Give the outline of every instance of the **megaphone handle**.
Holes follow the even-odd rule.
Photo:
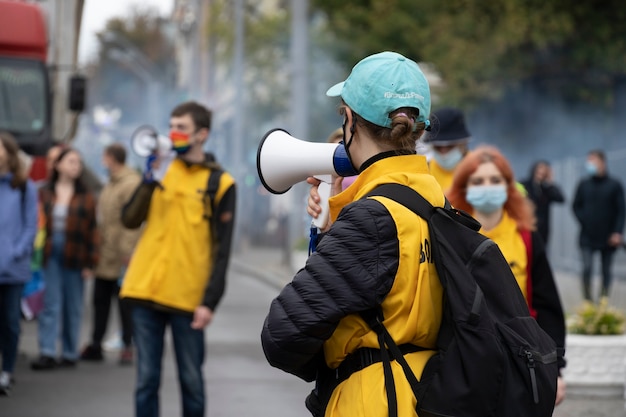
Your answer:
[[[330,197],[331,189],[331,184],[324,181],[321,181],[318,187],[318,192],[320,199],[319,204],[321,208],[321,212],[319,213],[317,218],[314,218],[312,222],[318,229],[323,229],[328,221],[329,205],[328,201]]]

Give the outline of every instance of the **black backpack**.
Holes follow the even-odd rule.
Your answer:
[[[558,374],[556,344],[529,314],[529,309],[508,264],[496,244],[478,232],[480,224],[466,213],[452,209],[446,200],[446,208],[434,207],[411,188],[398,184],[384,184],[371,191],[367,196],[383,196],[404,205],[429,223],[431,255],[444,289],[443,314],[437,342],[438,352],[426,364],[419,382],[383,324],[380,309],[361,313],[378,336],[380,345],[388,347],[380,351],[384,370],[390,417],[397,416],[395,390],[389,360],[395,359],[403,368],[417,398],[417,414],[422,417],[551,417],[554,407]]]

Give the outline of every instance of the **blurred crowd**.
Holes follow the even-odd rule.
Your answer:
[[[26,318],[37,318],[40,356],[31,363],[31,369],[39,371],[74,367],[81,360],[102,362],[104,338],[107,332],[111,307],[116,299],[121,322],[119,364],[132,364],[135,359],[131,305],[117,297],[141,230],[126,227],[121,220],[122,209],[142,182],[142,174],[126,166],[127,149],[119,142],[106,147],[102,155],[102,165],[108,173],[107,183],[102,188],[85,167],[79,151],[63,144],[52,147],[47,154],[47,180],[35,184],[25,176],[28,168],[12,135],[0,132],[0,322],[2,372],[0,376],[0,394],[9,394],[12,385],[20,332],[20,321]],[[508,159],[495,147],[482,144],[474,145],[461,111],[454,108],[443,108],[430,114],[431,125],[419,149],[425,149],[430,172],[454,207],[467,211],[482,224],[481,232],[497,243],[510,266],[534,317],[562,348],[565,343],[564,313],[551,269],[546,245],[550,238],[550,206],[565,203],[564,193],[554,181],[549,161],[538,159],[530,168],[527,178],[516,179]],[[581,290],[584,299],[592,303],[611,294],[613,254],[623,245],[625,206],[622,182],[610,176],[605,155],[601,149],[590,150],[571,207],[580,226],[579,241],[582,262]],[[91,333],[88,345],[79,347],[85,281],[93,279]],[[600,255],[602,276],[599,288],[596,292],[592,281],[593,260],[596,253]],[[338,129],[329,136],[328,142],[345,141],[344,130]],[[354,183],[357,176],[343,179],[341,189],[345,190]],[[566,365],[561,357],[560,367]]]
[[[102,361],[111,308],[115,299],[119,311],[120,333],[119,365],[137,364],[136,416],[156,416],[159,409],[158,391],[166,328],[170,329],[174,342],[182,394],[182,407],[185,415],[204,415],[205,405],[202,366],[204,359],[204,333],[223,294],[233,228],[236,196],[234,179],[203,149],[210,132],[212,112],[196,102],[184,102],[171,111],[169,137],[159,138],[166,145],[160,148],[156,134],[147,136],[146,166],[141,173],[127,166],[127,150],[122,143],[112,143],[103,150],[100,161],[108,177],[103,187],[86,166],[79,151],[65,144],[51,147],[46,155],[47,177],[37,184],[28,178],[29,162],[10,133],[0,132],[0,292],[0,352],[2,356],[2,371],[0,375],[0,395],[9,395],[13,386],[21,319],[37,319],[39,356],[30,363],[31,370],[40,372],[75,368],[79,361]],[[84,293],[86,280],[92,280],[90,334],[86,345],[80,346],[84,317]]]

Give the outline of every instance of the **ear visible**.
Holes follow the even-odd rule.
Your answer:
[[[209,133],[209,129],[205,128],[200,128],[197,133],[202,143],[206,142],[208,139]]]
[[[350,133],[354,135],[355,127],[355,119],[354,115],[352,111],[349,107],[345,107],[346,126],[349,126]]]

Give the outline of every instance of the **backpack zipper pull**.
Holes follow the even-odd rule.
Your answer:
[[[532,352],[526,349],[520,353],[526,356],[527,364],[530,374],[533,397],[535,404],[539,404],[539,399],[537,383],[536,378],[535,367],[535,363]]]

